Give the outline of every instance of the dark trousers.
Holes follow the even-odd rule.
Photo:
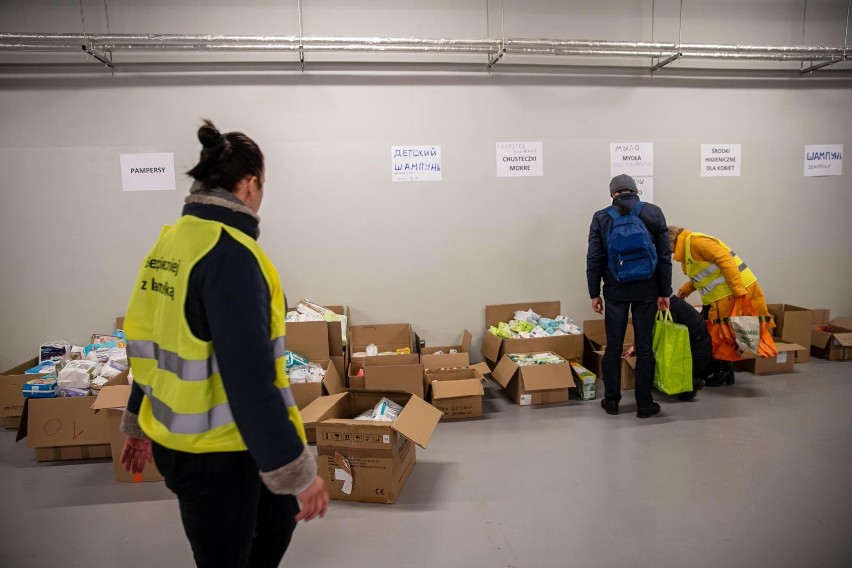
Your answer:
[[[290,542],[296,523],[294,518],[299,509],[295,496],[272,495],[261,481],[257,465],[247,451],[199,454],[174,451],[153,442],[153,456],[157,467],[164,476],[166,485],[178,498],[183,525],[192,549],[197,567],[205,568],[277,568]]]
[[[605,299],[605,324],[607,344],[602,362],[602,371],[605,388],[605,397],[607,401],[619,402],[621,398],[621,359],[629,314],[632,312],[633,325],[637,360],[635,371],[635,397],[638,408],[648,408],[653,401],[651,390],[653,386],[655,363],[652,347],[652,335],[657,306],[656,299],[644,301],[614,301]]]

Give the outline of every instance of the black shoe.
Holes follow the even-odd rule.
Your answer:
[[[637,408],[637,417],[643,419],[651,417],[656,415],[660,413],[660,404],[652,402],[650,406],[645,408]]]
[[[735,382],[735,374],[732,366],[722,371],[722,375],[725,385],[733,385]]]
[[[699,378],[697,382],[696,388],[696,392],[697,390],[701,390],[704,388],[705,384],[705,379],[701,378]]]
[[[710,376],[705,379],[704,382],[705,386],[710,387],[718,387],[722,386],[725,382],[725,370],[718,370]]]
[[[619,415],[619,402],[608,401],[602,398],[601,403],[602,408],[610,415]]]
[[[687,402],[695,399],[697,395],[697,390],[681,393],[677,395],[678,400]]]

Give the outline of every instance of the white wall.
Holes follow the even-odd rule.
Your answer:
[[[477,352],[487,304],[559,299],[565,313],[580,321],[591,317],[585,283],[586,237],[592,213],[608,204],[609,142],[653,142],[655,155],[654,197],[672,223],[720,236],[754,269],[770,301],[829,308],[836,315],[851,315],[852,165],[842,177],[803,178],[804,144],[839,143],[852,150],[852,80],[683,78],[632,76],[348,72],[270,73],[264,70],[232,74],[174,72],[11,76],[0,75],[0,162],[2,201],[0,232],[0,320],[4,325],[0,370],[34,356],[39,342],[60,338],[80,343],[92,332],[110,331],[114,316],[123,313],[139,262],[163,225],[176,219],[189,184],[182,178],[177,192],[122,193],[118,157],[120,153],[174,152],[178,171],[192,167],[200,149],[194,134],[202,117],[210,117],[222,130],[242,130],[255,139],[267,155],[267,190],[261,213],[261,243],[279,268],[288,298],[350,305],[353,323],[410,322],[431,345],[455,342],[464,327],[474,332]],[[391,183],[390,147],[405,144],[441,144],[443,158],[442,183]],[[495,143],[499,141],[543,141],[544,178],[495,178]],[[734,178],[699,178],[700,143],[742,143],[742,176]],[[685,280],[676,267],[675,286]]]

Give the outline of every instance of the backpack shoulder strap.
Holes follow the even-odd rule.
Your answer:
[[[640,201],[633,209],[630,213],[638,217],[643,209],[644,209],[645,203]]]
[[[605,210],[610,217],[614,220],[618,219],[620,216],[616,210],[614,206],[609,206]]]

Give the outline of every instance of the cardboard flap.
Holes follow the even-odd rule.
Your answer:
[[[469,355],[466,351],[462,353],[446,354],[434,355],[436,354],[426,355],[421,355],[421,362],[425,369],[449,368],[458,367],[466,367],[470,365]]]
[[[96,411],[104,409],[121,409],[126,407],[132,387],[126,384],[125,385],[105,386],[102,388],[92,404],[91,408]]]
[[[424,370],[422,365],[399,365],[393,366],[364,367],[364,380],[365,388],[369,390],[401,390],[422,397],[424,388],[423,379]]]
[[[510,358],[504,356],[491,373],[492,377],[505,389],[509,384],[517,371],[518,367]]]
[[[842,346],[847,347],[852,346],[852,332],[846,332],[842,333],[835,333],[834,336],[835,340]]]
[[[811,336],[811,343],[812,345],[821,349],[825,349],[828,345],[831,338],[831,333],[824,331],[813,329]]]
[[[479,379],[471,378],[472,379],[449,380],[442,381],[436,380],[431,383],[432,387],[432,395],[434,400],[456,398],[472,396],[484,396],[484,390],[482,383]]]
[[[477,379],[481,380],[481,375],[474,370],[467,368],[460,368],[458,369],[444,369],[427,371],[426,374],[428,382],[441,381],[456,381],[466,379]]]
[[[328,331],[328,324],[324,321],[309,321],[305,322],[290,322],[286,324],[286,333],[285,340],[287,350],[296,353],[310,361],[322,361],[330,359],[330,353]]]
[[[483,376],[491,374],[491,370],[487,363],[481,362],[469,366],[469,368],[478,372]]]
[[[344,415],[345,400],[349,393],[344,392],[342,393],[320,397],[311,402],[310,404],[300,411],[303,423],[307,426],[313,425],[322,420],[334,417],[340,417]]]
[[[536,391],[568,388],[574,386],[573,376],[568,363],[563,364],[557,364],[521,367],[521,377],[523,381],[524,390],[529,391]]]
[[[349,330],[349,343],[352,353],[364,351],[369,344],[378,345],[379,351],[394,350],[390,347],[412,347],[413,334],[409,323],[401,324],[384,324],[351,326]]]
[[[777,341],[775,342],[777,351],[780,352],[796,351],[805,349],[806,348],[794,343],[779,342]]]
[[[338,374],[335,366],[331,361],[326,368],[326,374],[322,382],[327,393],[331,395],[335,394],[339,394],[346,391],[342,380]]]
[[[852,331],[852,318],[846,317],[839,317],[831,320],[831,325],[845,330]]]
[[[412,396],[405,405],[401,413],[393,423],[392,428],[421,447],[426,448],[433,433],[443,414],[440,410],[416,396]]]
[[[418,354],[413,353],[411,354],[388,355],[370,356],[363,358],[363,367],[387,366],[416,365],[420,363],[420,358]]]
[[[38,364],[39,358],[35,357],[27,361],[0,373],[0,375],[6,376],[24,374],[26,370],[31,368]]]
[[[830,321],[830,313],[829,309],[811,309],[812,319],[812,325],[826,324]]]
[[[483,339],[480,354],[487,360],[496,363],[499,356],[500,349],[502,344],[502,339],[486,330],[483,335]]]
[[[472,334],[468,330],[464,330],[461,341],[460,345],[461,347],[461,351],[465,353],[469,352],[470,345],[472,341]]]

